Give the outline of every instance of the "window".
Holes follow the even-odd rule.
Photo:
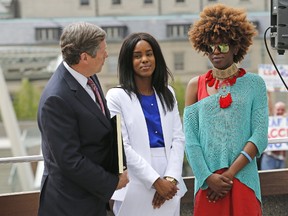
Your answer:
[[[80,0],[80,4],[81,6],[88,5],[90,4],[89,0]]]
[[[176,3],[184,3],[186,1],[184,0],[176,0]]]
[[[36,28],[35,31],[35,37],[36,41],[43,42],[58,42],[60,38],[61,33],[62,31],[60,27],[47,27],[49,28],[44,27],[42,28]]]
[[[121,0],[112,0],[112,5],[120,5],[121,4]]]
[[[189,29],[191,24],[170,24],[168,25],[167,26],[167,36],[168,38],[187,39],[188,36],[187,35]]]
[[[153,0],[144,0],[144,4],[153,4]]]
[[[107,42],[108,40],[111,41],[117,41],[121,40],[127,36],[128,29],[127,26],[109,26],[107,27],[102,27],[102,29],[106,31],[107,35]]]
[[[184,70],[184,52],[175,52],[174,55],[174,70]]]

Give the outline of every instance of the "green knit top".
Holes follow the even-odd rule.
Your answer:
[[[256,74],[250,73],[246,73],[243,77],[239,77],[234,85],[230,87],[233,103],[227,108],[222,109],[219,105],[219,93],[207,97],[190,106],[185,107],[183,119],[186,142],[186,156],[195,176],[195,195],[200,188],[205,189],[208,187],[205,181],[211,174],[217,170],[224,168],[228,168],[239,155],[248,141],[253,142],[258,149],[257,157],[265,150],[268,143],[268,108],[266,87],[262,78]],[[256,159],[254,160],[237,173],[235,177],[254,191],[259,201],[261,201],[260,185]]]

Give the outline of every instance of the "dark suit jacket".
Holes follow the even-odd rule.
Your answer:
[[[118,182],[118,176],[109,172],[111,165],[111,138],[112,128],[109,120],[110,115],[105,102],[106,117],[84,89],[67,70],[62,63],[57,69],[48,82],[42,94],[40,101],[38,113],[38,123],[42,138],[42,150],[44,158],[45,169],[42,180],[39,211],[39,216],[99,216],[106,215],[106,204],[109,200],[117,186]],[[93,76],[94,81],[101,88],[96,76]],[[101,90],[103,101],[105,99]]]

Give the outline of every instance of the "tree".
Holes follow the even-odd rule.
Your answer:
[[[23,78],[21,83],[21,87],[19,91],[14,95],[14,99],[13,102],[16,115],[19,120],[35,120],[37,116],[38,103],[39,103],[40,96],[40,92],[36,87],[31,84],[27,78]]]
[[[178,103],[178,107],[181,118],[183,115],[183,113],[185,105],[185,90],[186,88],[184,84],[180,81],[178,80],[174,80],[176,81],[172,84],[175,91],[176,97]]]

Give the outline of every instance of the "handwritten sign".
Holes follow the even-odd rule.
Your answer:
[[[269,64],[260,64],[258,67],[258,73],[264,80],[266,84],[267,89],[270,91],[287,91],[281,79],[274,66],[275,65]],[[285,83],[288,85],[288,65],[277,65],[277,67]]]
[[[288,138],[288,117],[276,116],[270,116],[269,118],[268,137],[269,138]],[[286,143],[277,143],[275,144],[269,144],[265,151],[273,151],[288,150],[288,144]]]

